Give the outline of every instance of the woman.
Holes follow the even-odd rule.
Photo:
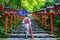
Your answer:
[[[26,39],[28,37],[30,29],[29,31],[29,29],[31,24],[31,20],[26,14],[25,17],[23,20],[23,22],[22,22],[25,28],[25,33]]]

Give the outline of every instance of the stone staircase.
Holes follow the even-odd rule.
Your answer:
[[[42,32],[37,31],[33,31],[34,35],[33,33],[34,37],[34,40],[41,40],[39,39],[44,40],[42,39],[47,40],[57,40],[55,35],[51,34],[47,34],[47,32],[40,31]],[[13,34],[10,34],[10,38],[21,38],[22,40],[31,40],[31,35],[29,35],[27,39],[25,37],[25,31],[21,31],[19,32],[13,32]]]
[[[32,27],[34,38],[34,40],[57,40],[56,36],[53,34],[48,34],[48,31],[44,31],[42,28],[37,25],[37,23],[34,24],[34,22],[32,23]],[[27,39],[25,38],[25,34],[24,27],[22,27],[18,26],[18,28],[14,30],[14,32],[10,34],[9,35],[10,38],[17,38],[21,40],[31,40],[31,35],[30,33]]]

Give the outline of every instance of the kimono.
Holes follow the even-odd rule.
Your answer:
[[[29,17],[26,17],[23,19],[23,23],[22,21],[24,28],[25,26],[25,29],[26,35],[30,35],[29,34],[30,29],[29,31],[31,24],[31,19]],[[28,18],[28,22],[25,22],[25,20],[27,20]]]

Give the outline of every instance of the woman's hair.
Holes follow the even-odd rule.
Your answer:
[[[24,16],[27,17],[27,15]]]

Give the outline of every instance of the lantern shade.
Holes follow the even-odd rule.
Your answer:
[[[55,7],[53,6],[49,6],[46,8],[50,8],[50,9]]]
[[[42,8],[41,11],[45,11],[46,9],[47,8]]]
[[[42,8],[40,11],[40,12],[45,14],[46,12],[46,8]]]
[[[18,15],[23,16],[28,15],[28,11],[24,10],[18,10]]]
[[[60,6],[60,3],[55,3],[56,6]]]
[[[9,9],[11,7],[5,6],[4,9],[5,11]]]
[[[50,12],[54,12],[54,6],[48,6],[47,9],[48,14]]]
[[[60,9],[60,3],[55,3],[54,6],[55,9]]]
[[[5,6],[4,9],[5,13],[4,11],[5,14],[10,14],[10,10],[8,9],[11,7]]]

